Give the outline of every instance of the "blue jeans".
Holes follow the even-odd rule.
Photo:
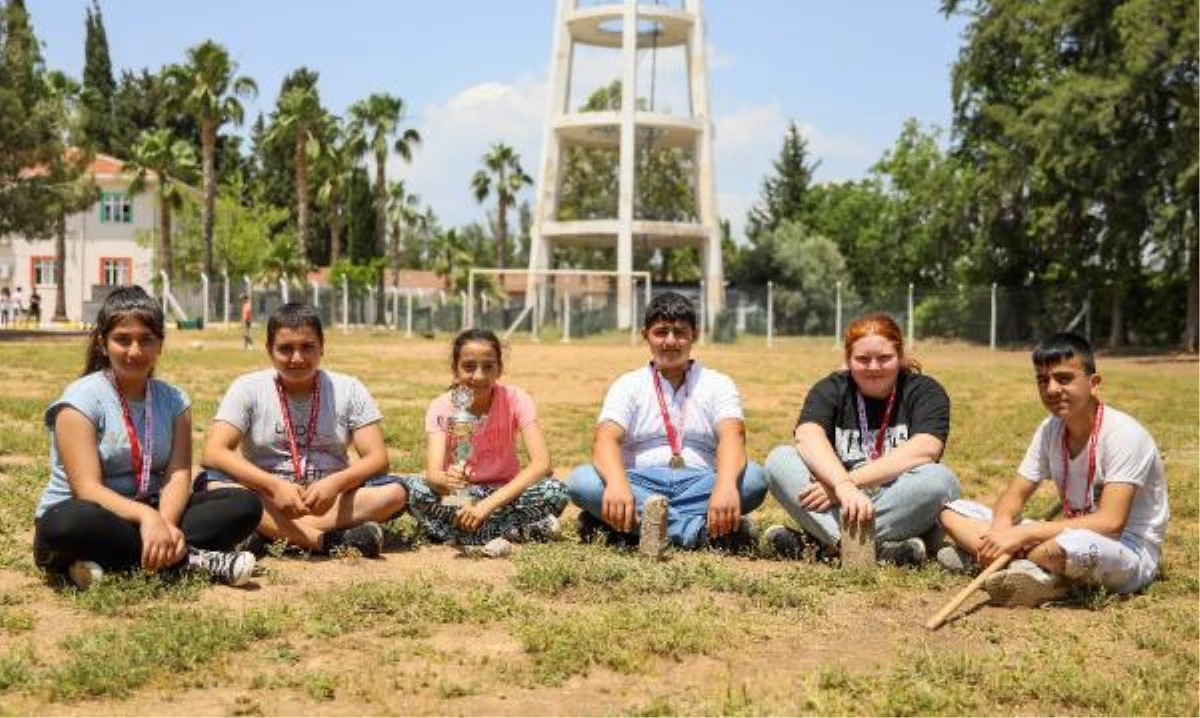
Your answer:
[[[929,463],[915,467],[878,488],[871,496],[875,509],[876,540],[881,541],[896,541],[921,535],[936,525],[939,512],[949,502],[959,498],[960,488],[956,475],[942,464]],[[808,511],[799,504],[798,495],[813,482],[812,474],[793,445],[783,445],[772,450],[765,463],[766,480],[771,493],[800,527],[828,546],[837,546],[840,536],[839,508],[834,506],[823,512]]]
[[[636,469],[626,469],[639,518],[646,499],[655,493],[668,498],[668,537],[673,544],[687,548],[696,548],[706,535],[708,506],[715,483],[715,472],[711,469],[700,467],[673,469],[666,467],[651,467]],[[593,464],[582,464],[573,469],[567,483],[568,493],[572,501],[582,509],[597,518],[601,518],[605,484]],[[749,461],[739,477],[738,485],[742,515],[748,514],[764,502],[767,490],[761,466]]]

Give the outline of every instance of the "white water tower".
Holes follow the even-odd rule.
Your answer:
[[[713,130],[708,93],[705,30],[700,0],[647,1],[629,0],[558,0],[550,68],[550,97],[546,116],[530,254],[530,270],[550,270],[555,247],[616,247],[618,326],[629,328],[632,291],[630,271],[649,269],[633,266],[634,248],[697,247],[706,291],[703,299],[709,318],[723,307],[723,273],[713,167]],[[567,217],[561,212],[565,163],[575,147],[609,154],[616,168],[616,203],[605,212],[581,217]],[[637,186],[645,181],[650,151],[673,150],[687,170],[693,208],[686,216],[660,217],[638,193]],[[578,112],[589,94],[615,80],[620,80],[620,105]],[[672,80],[681,88],[672,108],[664,98]],[[529,297],[533,295],[536,274],[531,273]]]

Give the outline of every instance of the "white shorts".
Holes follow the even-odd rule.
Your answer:
[[[1116,593],[1131,593],[1142,588],[1155,579],[1158,570],[1159,552],[1157,548],[1143,546],[1124,536],[1119,540],[1114,540],[1090,530],[1069,528],[1064,530],[1055,537],[1055,541],[1066,553],[1065,576],[1089,585],[1100,585]],[[957,499],[944,507],[966,517],[974,518],[990,523],[993,511],[988,507],[973,501]],[[1021,524],[1032,523],[1031,519],[1021,519]]]

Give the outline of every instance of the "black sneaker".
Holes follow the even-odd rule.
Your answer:
[[[539,520],[520,527],[516,532],[516,542],[523,543],[536,542],[545,543],[558,540],[561,536],[561,524],[557,516],[549,515]],[[513,540],[506,535],[506,539]]]
[[[635,534],[617,531],[600,519],[585,511],[581,511],[576,520],[576,531],[582,543],[602,543],[607,546],[621,548],[637,548],[639,537]]]
[[[879,541],[876,548],[876,556],[878,561],[893,564],[899,566],[914,566],[919,565],[925,561],[927,557],[925,544],[920,538],[913,537],[897,541]]]
[[[214,581],[231,586],[240,586],[246,583],[252,576],[256,562],[254,555],[247,551],[226,552],[205,550],[189,548],[188,565],[190,569],[208,574]]]
[[[734,554],[755,555],[757,548],[759,533],[756,523],[748,516],[742,516],[737,530],[729,534],[715,538],[709,537],[706,532],[702,536],[699,547],[726,553]]]
[[[382,551],[384,539],[384,532],[381,526],[376,522],[368,521],[359,525],[343,529],[329,531],[324,534],[323,548],[325,552],[331,555],[352,549],[358,552],[362,557],[371,558],[378,557]]]
[[[272,543],[272,540],[255,531],[233,548],[236,551],[245,551],[254,555],[256,559],[264,558],[269,552],[269,548]]]
[[[802,529],[796,529],[783,525],[773,525],[764,532],[763,537],[767,550],[776,557],[782,559],[800,560],[819,563],[831,563],[837,555],[836,550],[826,546],[810,534]]]

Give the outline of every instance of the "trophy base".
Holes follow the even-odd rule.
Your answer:
[[[456,508],[464,508],[473,505],[476,501],[466,492],[456,492],[443,496],[440,503],[444,506]]]

